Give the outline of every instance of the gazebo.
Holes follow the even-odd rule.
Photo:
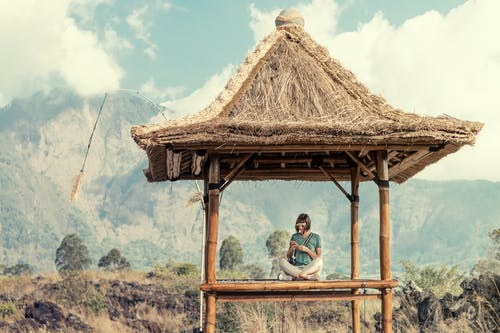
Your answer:
[[[392,290],[398,283],[391,276],[389,182],[402,183],[429,165],[467,145],[474,144],[476,134],[482,129],[482,123],[460,120],[449,116],[429,117],[404,112],[388,105],[382,97],[374,95],[303,30],[304,20],[295,10],[283,10],[276,19],[276,30],[258,44],[215,100],[202,111],[186,117],[149,125],[132,126],[132,138],[146,152],[149,165],[143,172],[149,182],[184,180],[203,180],[206,216],[205,277],[200,289],[204,292],[205,314],[205,332],[215,332],[216,303],[226,301],[349,300],[352,304],[352,332],[360,332],[360,299],[380,299],[382,306],[382,327],[384,332],[392,332]],[[222,281],[216,279],[216,259],[220,194],[235,180],[291,180],[332,182],[344,195],[351,208],[351,278],[347,280],[298,281]],[[379,249],[380,279],[365,279],[360,277],[358,247],[358,188],[361,181],[372,181],[378,186],[380,217]],[[345,189],[339,181],[350,181],[350,189]],[[371,290],[368,294],[360,293],[360,289]]]

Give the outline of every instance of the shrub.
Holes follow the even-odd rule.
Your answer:
[[[403,281],[406,283],[413,280],[420,288],[434,293],[435,295],[440,296],[444,295],[444,293],[449,292],[456,295],[461,292],[460,283],[464,277],[464,274],[459,272],[458,265],[450,267],[443,265],[436,268],[431,266],[420,267],[408,261],[402,261],[401,263],[404,269]]]
[[[17,313],[17,310],[15,306],[12,302],[0,302],[0,318],[3,320],[9,319],[15,317]]]

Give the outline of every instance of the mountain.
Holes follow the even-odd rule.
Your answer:
[[[11,265],[21,261],[35,266],[38,271],[54,271],[55,252],[63,237],[70,233],[77,233],[89,247],[94,263],[113,247],[118,247],[137,270],[172,260],[199,263],[200,259],[203,218],[199,204],[188,206],[189,199],[196,193],[195,182],[148,183],[142,173],[147,163],[145,153],[134,144],[129,131],[132,124],[146,123],[158,114],[156,109],[137,95],[122,93],[111,94],[107,97],[94,136],[85,168],[80,196],[74,204],[69,201],[73,178],[81,168],[91,131],[103,97],[84,98],[66,90],[55,90],[36,94],[29,98],[15,100],[0,111],[0,264]],[[420,264],[459,264],[462,269],[469,269],[478,259],[486,256],[489,242],[487,232],[498,227],[500,212],[500,183],[484,181],[435,181],[411,180],[402,185],[391,185],[392,260],[397,271],[399,261],[407,259]],[[295,217],[302,212],[309,213],[313,221],[313,230],[322,236],[326,274],[334,271],[344,273],[349,272],[349,201],[330,183],[284,182],[235,182],[228,187],[222,197],[219,228],[219,242],[231,234],[242,242],[246,263],[257,263],[269,270],[270,262],[266,255],[265,240],[270,233],[278,229],[292,230]],[[361,274],[367,276],[378,274],[378,190],[374,183],[367,183],[360,186],[360,251]]]

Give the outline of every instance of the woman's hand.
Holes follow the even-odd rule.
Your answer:
[[[296,249],[302,252],[307,252],[307,253],[311,252],[310,249],[309,249],[305,246],[303,245],[299,245],[301,246],[296,246]]]

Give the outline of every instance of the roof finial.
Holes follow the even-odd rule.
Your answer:
[[[304,19],[302,15],[297,10],[293,9],[285,9],[280,12],[280,14],[276,17],[275,21],[275,25],[278,29],[282,27],[297,26],[303,28],[304,26]]]

